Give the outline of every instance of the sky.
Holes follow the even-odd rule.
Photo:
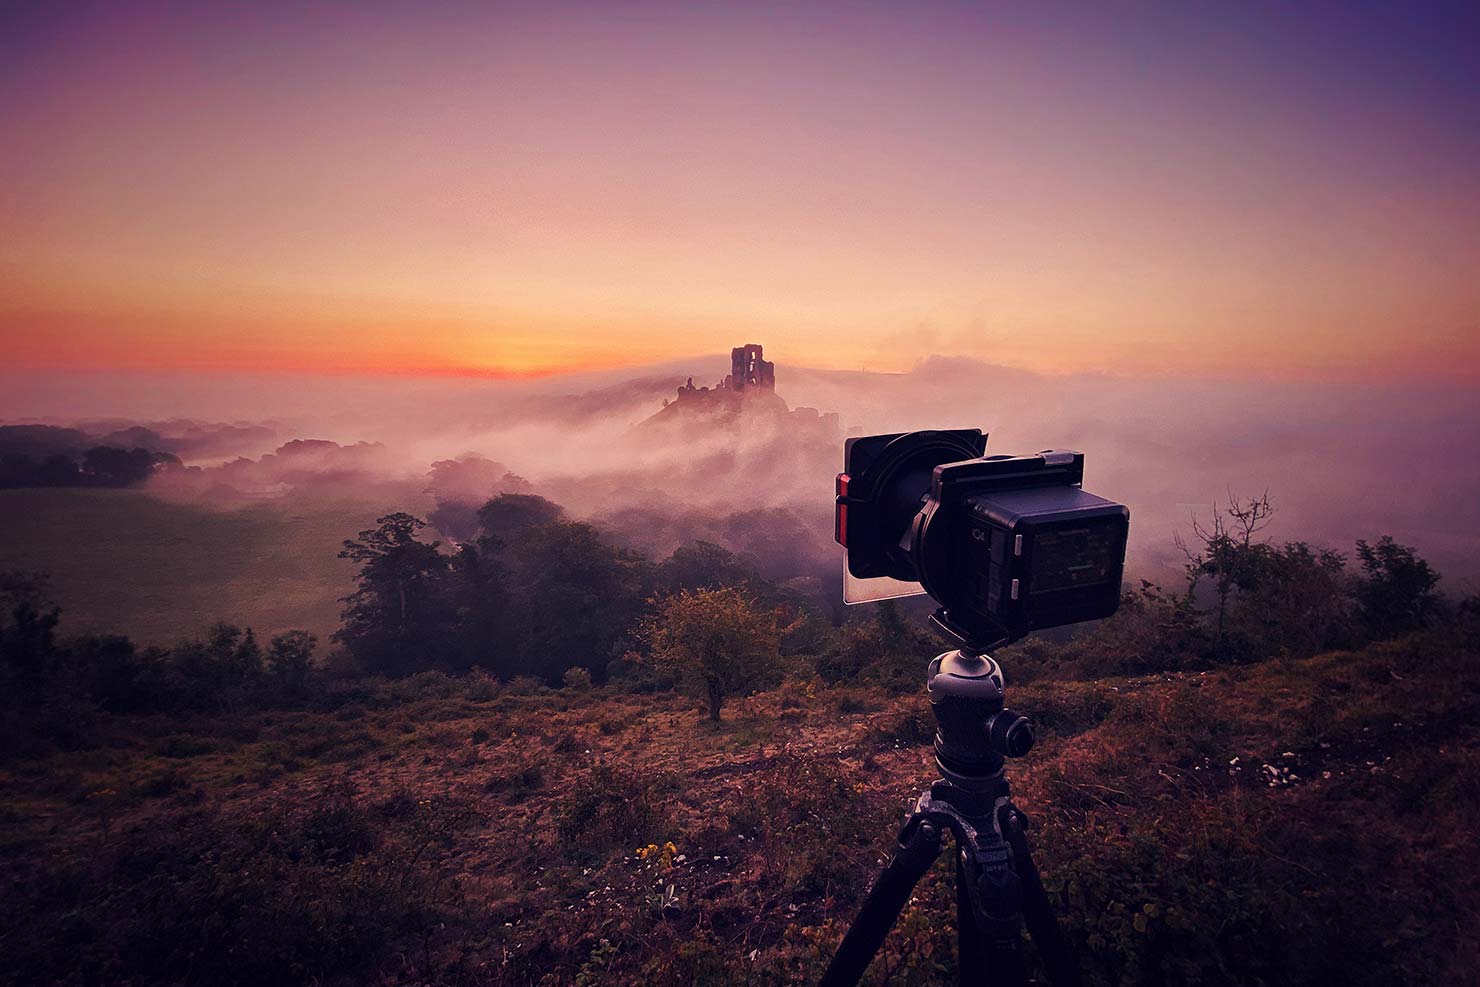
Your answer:
[[[652,364],[759,340],[794,366],[903,371],[930,354],[960,355],[1047,373],[1093,372],[1288,381],[1475,383],[1480,365],[1480,6],[1417,3],[911,4],[144,4],[121,2],[0,5],[0,338],[9,371],[526,376]]]

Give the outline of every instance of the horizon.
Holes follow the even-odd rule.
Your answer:
[[[694,376],[696,385],[712,384],[705,372],[722,374],[729,350],[610,367],[561,369],[537,374],[508,374],[468,371],[427,372],[402,370],[213,368],[209,370],[89,367],[0,369],[0,424],[60,423],[107,420],[288,421],[333,412],[339,387],[371,403],[406,392],[456,399],[454,393],[477,388],[547,396],[579,395],[624,384]],[[1054,381],[1121,384],[1130,403],[1146,386],[1171,385],[1196,393],[1238,392],[1276,394],[1291,398],[1382,393],[1408,398],[1397,418],[1410,419],[1425,399],[1477,406],[1471,384],[1459,379],[1365,381],[1360,378],[1327,377],[1305,380],[1227,374],[1139,373],[1106,369],[1040,370],[964,354],[927,353],[900,370],[815,366],[794,363],[768,347],[765,354],[778,366],[777,391],[784,399],[800,379],[908,379],[935,371],[1003,373],[1051,385]],[[235,412],[209,410],[223,401],[235,402]],[[322,392],[305,391],[294,382],[323,384]],[[161,409],[178,404],[187,406],[172,414]]]

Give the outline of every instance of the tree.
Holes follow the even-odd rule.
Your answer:
[[[139,650],[129,638],[119,635],[99,635],[74,639],[69,643],[67,662],[75,671],[83,688],[103,710],[113,713],[156,711],[169,708],[179,700],[177,681],[171,674],[168,651],[158,648]]]
[[[145,481],[160,468],[180,465],[180,460],[171,454],[154,452],[139,447],[129,450],[107,446],[99,446],[90,449],[85,453],[81,468],[83,480],[99,486],[120,487],[133,486]]]
[[[79,484],[82,478],[77,463],[68,455],[57,453],[49,456],[42,462],[37,472],[37,486],[71,486]]]
[[[1364,575],[1358,580],[1355,590],[1358,612],[1370,634],[1379,639],[1394,637],[1425,627],[1438,611],[1440,600],[1435,590],[1440,577],[1411,547],[1396,543],[1391,536],[1383,535],[1375,545],[1360,539],[1355,545]]]
[[[253,683],[259,678],[262,668],[261,650],[251,629],[243,629],[225,622],[219,622],[211,627],[206,641],[194,640],[181,641],[172,651],[172,666],[191,692],[186,701],[214,704],[233,701],[243,688]]]
[[[712,589],[726,586],[747,588],[757,592],[764,582],[750,563],[724,547],[708,541],[696,540],[675,549],[669,557],[657,565],[655,571],[655,582],[660,591],[671,594],[684,590]]]
[[[433,462],[427,477],[427,491],[435,499],[435,507],[429,512],[427,520],[442,534],[459,542],[466,542],[476,537],[479,528],[478,509],[489,497],[498,493],[527,493],[531,488],[529,482],[511,472],[502,464],[475,454],[470,454],[457,459]]]
[[[562,520],[564,516],[564,508],[538,495],[523,493],[505,493],[489,500],[477,511],[480,543],[495,552],[511,545],[523,532]]]
[[[524,644],[528,617],[515,604],[511,571],[515,558],[525,554],[519,543],[530,536],[540,541],[540,535],[530,533],[563,517],[563,508],[541,497],[522,493],[505,493],[488,500],[476,513],[477,539],[463,546],[452,560],[453,602],[457,616],[459,667],[465,669],[477,666],[486,668],[503,678],[543,671],[539,662],[527,668]],[[556,669],[546,678],[557,678],[561,669]]]
[[[539,675],[555,685],[565,670],[575,664],[587,668],[600,679],[608,662],[626,649],[618,647],[637,620],[646,596],[650,568],[643,557],[609,543],[593,526],[580,522],[557,521],[525,529],[499,557],[510,596],[511,613],[517,617],[519,660],[523,673]]]
[[[312,656],[317,643],[316,636],[304,630],[291,630],[272,637],[267,655],[267,670],[279,684],[289,692],[300,692],[306,684],[312,665]]]
[[[1335,550],[1317,548],[1297,540],[1277,547],[1262,545],[1253,546],[1243,568],[1248,604],[1242,608],[1241,624],[1260,642],[1264,653],[1309,656],[1324,649],[1348,644],[1350,599],[1344,556]]]
[[[0,572],[0,685],[18,695],[34,695],[53,671],[57,654],[55,631],[60,619],[60,609],[49,597],[45,576],[21,572]]]
[[[452,656],[456,620],[449,594],[450,559],[439,551],[439,542],[422,542],[415,536],[426,522],[409,514],[400,512],[377,518],[378,527],[360,532],[357,539],[345,541],[339,556],[360,564],[355,592],[344,598],[343,623],[332,639],[345,645],[367,670],[397,675],[446,664]]]
[[[519,621],[515,618],[504,576],[504,566],[495,553],[482,551],[474,545],[463,545],[452,559],[452,601],[457,627],[457,670],[464,671],[478,666],[506,679],[518,674]]]
[[[817,674],[830,683],[842,682],[868,674],[881,679],[887,688],[901,690],[918,688],[922,669],[936,642],[919,626],[909,620],[897,601],[890,599],[873,604],[831,636],[831,644],[817,657]]]
[[[718,722],[725,697],[761,686],[778,671],[780,638],[783,632],[774,614],[760,612],[753,600],[737,589],[728,587],[714,590],[683,591],[657,601],[654,613],[642,623],[642,636],[647,644],[649,659],[654,665],[672,669],[706,699],[709,718]]]
[[[1187,596],[1190,603],[1195,597],[1198,585],[1203,576],[1212,577],[1215,594],[1215,644],[1223,639],[1230,599],[1235,588],[1251,589],[1256,569],[1253,564],[1256,551],[1253,536],[1267,526],[1273,511],[1266,491],[1262,496],[1244,501],[1230,494],[1230,506],[1221,513],[1214,503],[1211,526],[1206,526],[1194,515],[1191,526],[1196,545],[1188,545],[1179,532],[1173,537],[1186,558]]]

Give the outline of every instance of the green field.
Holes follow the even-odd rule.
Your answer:
[[[225,509],[169,502],[139,492],[108,490],[44,489],[0,491],[0,570],[20,569],[47,573],[63,614],[63,633],[122,632],[143,643],[170,644],[221,619],[252,627],[261,638],[288,628],[307,628],[325,642],[338,623],[339,599],[351,588],[353,565],[336,557],[342,540],[374,522],[376,507],[356,502],[299,502],[292,505],[261,504]]]

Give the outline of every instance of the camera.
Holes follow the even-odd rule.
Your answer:
[[[844,444],[844,470],[836,480],[835,538],[845,548],[844,601],[852,603],[925,592],[940,605],[931,620],[941,632],[971,648],[985,648],[1016,640],[1030,631],[1111,616],[1119,606],[1129,519],[1127,507],[1082,490],[1084,456],[1080,452],[1051,450],[1025,456],[985,456],[986,435],[978,429],[920,431],[852,438]]]

